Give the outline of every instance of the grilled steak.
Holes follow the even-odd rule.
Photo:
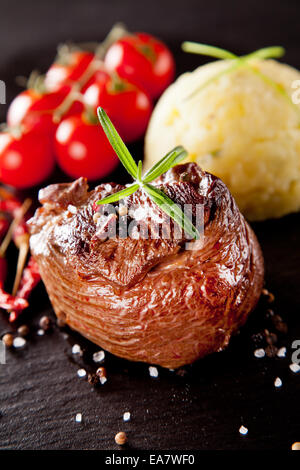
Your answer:
[[[221,180],[203,171],[196,164],[190,163],[172,168],[155,182],[174,202],[182,206],[188,203],[191,217],[194,222],[196,207],[203,207],[204,243],[188,240],[187,235],[141,190],[113,205],[112,211],[106,205],[96,206],[96,201],[123,188],[113,183],[101,185],[89,192],[85,178],[81,178],[72,183],[52,185],[40,191],[39,198],[42,205],[29,223],[31,233],[30,246],[57,316],[64,319],[69,326],[102,347],[119,356],[136,361],[143,361],[171,368],[175,368],[192,362],[210,353],[221,350],[227,345],[231,336],[245,321],[256,304],[261,292],[264,272],[262,254],[255,235],[239,211],[230,193]],[[122,227],[131,227],[130,237]]]

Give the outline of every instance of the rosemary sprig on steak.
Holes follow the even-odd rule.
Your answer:
[[[181,209],[179,205],[175,204],[162,190],[150,184],[154,180],[186,158],[187,154],[186,150],[181,146],[176,147],[168,153],[142,176],[142,163],[140,160],[137,165],[129,151],[116,130],[103,108],[99,107],[97,111],[100,122],[109,141],[123,165],[134,180],[133,184],[122,190],[98,201],[97,204],[107,204],[118,201],[134,193],[140,188],[146,192],[154,203],[171,218],[187,233],[194,239],[198,239],[200,235],[197,229]]]

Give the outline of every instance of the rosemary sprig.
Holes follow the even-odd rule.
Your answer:
[[[148,183],[144,184],[144,189],[155,203],[170,217],[174,220],[188,233],[194,238],[199,238],[199,234],[197,230],[192,223],[189,218],[185,217],[184,214],[178,205],[173,203],[173,202],[164,192],[160,190],[156,187]]]
[[[97,111],[98,113],[98,117],[105,133],[111,145],[112,146],[121,162],[131,176],[135,179],[137,178],[138,169],[136,164],[129,151],[120,137],[118,133],[112,123],[103,109],[99,107]]]
[[[285,53],[285,49],[280,46],[273,46],[260,49],[243,56],[238,56],[231,52],[221,48],[204,44],[187,41],[182,44],[182,49],[186,52],[204,55],[219,59],[230,61],[230,65],[220,72],[214,75],[188,95],[186,99],[189,99],[200,92],[209,85],[220,78],[222,76],[232,72],[237,69],[243,66],[247,67],[251,71],[259,77],[281,95],[300,114],[299,108],[294,104],[289,95],[281,86],[269,77],[256,69],[250,62],[253,59],[258,59],[281,58]]]
[[[184,52],[199,54],[220,59],[232,59],[236,57],[235,54],[231,53],[231,52],[221,48],[213,46],[200,43],[197,43],[189,41],[186,41],[182,43],[182,48]]]
[[[285,53],[285,49],[280,46],[274,46],[262,48],[244,56],[238,56],[231,52],[221,48],[200,43],[186,41],[182,43],[182,48],[184,52],[193,53],[207,56],[223,60],[243,58],[248,60],[254,58],[264,59],[273,58],[278,58],[282,57]]]
[[[112,194],[104,198],[100,201],[97,201],[97,204],[107,204],[118,201],[124,198],[129,196],[135,192],[140,188],[139,184],[133,184],[129,186],[122,190]]]
[[[162,191],[150,183],[161,175],[187,157],[187,151],[181,146],[176,147],[155,164],[143,177],[142,174],[142,163],[140,160],[137,165],[103,108],[99,107],[97,111],[99,120],[108,139],[115,151],[121,162],[134,180],[133,184],[126,188],[116,193],[110,195],[96,202],[99,204],[106,204],[118,201],[134,193],[140,188],[146,192],[154,203],[156,204],[184,230],[194,239],[198,239],[200,235],[197,229],[177,204],[176,204]]]
[[[144,183],[148,183],[154,180],[184,159],[187,155],[187,151],[180,146],[177,146],[156,163],[153,167],[149,169],[147,173],[144,175],[143,180]]]

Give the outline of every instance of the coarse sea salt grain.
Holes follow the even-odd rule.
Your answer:
[[[75,421],[79,423],[82,422],[82,414],[81,413],[77,413],[75,417]]]
[[[158,369],[156,367],[152,366],[150,366],[149,369],[149,373],[151,377],[156,377],[154,378],[158,377],[159,373],[158,374]]]
[[[274,382],[274,386],[277,388],[280,388],[282,385],[282,380],[278,377],[277,377]]]
[[[123,421],[125,422],[130,421],[131,416],[130,412],[125,412],[123,415]]]
[[[99,351],[94,353],[93,356],[93,361],[97,363],[98,363],[102,362],[105,358],[105,354],[103,350],[101,350]]]
[[[124,205],[120,206],[119,207],[119,215],[122,216],[126,215],[128,212],[128,210],[126,206]]]
[[[260,349],[256,349],[254,352],[254,356],[257,358],[263,358],[265,355],[265,350],[262,348],[258,348]]]
[[[43,329],[39,329],[37,332],[37,335],[42,336],[46,333],[45,332]]]
[[[25,346],[26,342],[27,341],[23,338],[21,337],[17,337],[15,338],[14,338],[13,342],[13,346],[16,348],[21,348]]]
[[[86,370],[82,368],[82,369],[77,370],[77,373],[78,377],[83,378],[86,376]]]
[[[103,377],[100,377],[100,381],[101,385],[103,385],[107,382],[107,378],[105,376],[101,376]]]
[[[298,373],[300,370],[300,365],[296,363],[291,363],[289,366],[290,370],[295,373]]]
[[[277,355],[277,356],[281,358],[286,357],[286,353],[287,351],[286,347],[282,347],[278,350]]]
[[[72,347],[72,354],[81,354],[82,352],[80,345],[76,344],[75,343]]]
[[[98,221],[101,217],[100,213],[96,212],[93,216],[93,220],[96,225]]]
[[[77,213],[77,208],[73,205],[69,204],[71,205],[68,205],[68,208],[67,208],[70,213],[75,214]]]
[[[239,429],[239,433],[242,435],[246,435],[248,432],[248,428],[246,428],[246,427],[242,425]]]

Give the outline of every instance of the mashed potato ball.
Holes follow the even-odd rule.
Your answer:
[[[227,61],[220,60],[200,67],[193,72],[182,75],[164,93],[157,104],[150,121],[145,140],[145,158],[146,168],[150,166],[176,145],[183,145],[189,153],[187,161],[196,161],[203,169],[220,177],[228,186],[245,216],[252,221],[281,216],[300,209],[300,107],[292,103],[292,95],[298,91],[292,88],[296,80],[300,80],[300,72],[289,66],[273,60],[254,60],[250,63],[254,70],[244,66],[224,75],[220,73],[231,64]],[[200,86],[204,86],[198,92],[194,93]],[[219,78],[209,79],[220,74]],[[274,86],[274,81],[280,88]]]

